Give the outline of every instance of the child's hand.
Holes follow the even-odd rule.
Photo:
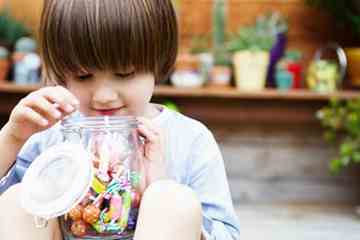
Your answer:
[[[15,140],[21,142],[25,142],[29,137],[35,133],[46,129],[50,127],[67,115],[75,111],[79,103],[75,96],[63,87],[58,86],[56,87],[46,87],[31,93],[20,101],[12,111],[8,123],[4,126],[4,131],[7,131],[7,134]]]
[[[168,177],[167,172],[167,167],[165,158],[164,143],[164,135],[163,130],[154,125],[153,121],[143,118],[138,118],[139,124],[138,131],[140,135],[146,139],[141,149],[141,153],[142,159],[140,159],[143,169],[140,170],[144,176],[143,175],[145,182],[142,191],[153,182],[160,179],[164,179]]]

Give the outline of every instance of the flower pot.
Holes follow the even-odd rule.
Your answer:
[[[360,48],[347,48],[349,49],[345,49],[345,51],[347,56],[348,64],[348,74],[351,86],[358,87],[360,87],[360,67],[359,69],[360,63]]]
[[[250,91],[255,91],[264,90],[266,81],[268,67],[269,63],[269,52],[263,51],[239,51],[233,56],[233,60],[235,68],[236,85],[239,90]]]
[[[228,86],[230,85],[231,77],[231,68],[228,66],[215,66],[211,69],[210,74],[210,79],[209,84],[215,86]]]
[[[203,82],[207,81],[209,78],[210,72],[213,67],[214,63],[214,58],[212,54],[210,53],[208,53],[204,52],[206,53],[201,53],[196,55],[197,59],[198,58],[200,65],[200,73],[201,77],[203,80]]]
[[[10,69],[10,65],[9,52],[8,48],[5,47],[0,45],[0,81],[5,81],[8,75]]]
[[[180,54],[175,65],[175,70],[170,79],[171,82],[173,86],[178,87],[186,87],[193,88],[200,87],[204,84],[206,79],[203,78],[200,71],[201,65],[199,58],[196,56],[188,54]]]
[[[0,59],[0,81],[4,81],[8,79],[7,78],[10,68],[10,61],[7,59]]]
[[[290,72],[282,70],[278,70],[275,75],[276,85],[277,89],[282,90],[288,90],[292,88],[293,86],[294,80],[293,74],[290,73]]]

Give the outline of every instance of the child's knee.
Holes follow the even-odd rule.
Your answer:
[[[197,219],[201,219],[201,205],[197,195],[192,189],[184,185],[175,182],[170,180],[165,180],[163,181],[158,181],[150,185],[144,194],[142,204],[146,208],[147,206],[160,211],[164,213],[167,213],[176,217],[180,217],[182,216],[188,218],[189,217]]]
[[[0,196],[0,211],[2,212],[1,216],[9,216],[6,214],[2,214],[5,212],[14,213],[15,210],[17,212],[21,210],[20,205],[20,184],[17,184],[12,186]]]
[[[11,221],[18,221],[19,219],[23,220],[24,219],[33,219],[33,217],[26,212],[21,206],[20,200],[21,190],[21,184],[17,184],[12,186],[0,196],[0,210],[2,213],[0,216],[0,221],[4,220]]]
[[[26,212],[21,206],[20,201],[20,196],[21,186],[22,185],[18,184],[11,187],[0,196],[0,222],[2,223],[0,226],[0,236],[8,236],[3,239],[24,239],[25,234],[28,237],[25,239],[47,239],[58,240],[62,239],[58,223],[56,219],[50,220],[46,228],[36,228],[35,226],[34,217]],[[23,231],[24,232],[19,232],[19,229]]]

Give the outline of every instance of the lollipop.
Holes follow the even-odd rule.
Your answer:
[[[84,209],[82,217],[84,221],[90,224],[93,224],[97,222],[99,218],[100,213],[100,209],[97,207],[93,205],[89,205]]]
[[[126,191],[122,194],[123,207],[122,205],[122,217],[118,220],[118,224],[121,228],[122,229],[126,229],[128,222],[129,215],[131,206],[131,196],[130,192]]]
[[[137,221],[138,213],[138,209],[133,209],[135,208],[131,209],[128,222],[128,229],[131,230],[135,230]]]
[[[141,199],[141,197],[139,193],[135,191],[133,191],[131,192],[132,208],[139,208]]]
[[[71,232],[76,236],[81,237],[85,235],[86,233],[86,224],[81,220],[80,220],[73,222],[73,224],[71,226]]]
[[[111,199],[110,204],[110,208],[109,215],[111,218],[111,220],[115,222],[117,220],[121,217],[122,209],[122,197],[117,194],[115,194]]]
[[[93,179],[92,184],[91,186],[94,191],[99,194],[100,193],[102,193],[106,191],[106,187],[98,178],[94,176]]]
[[[100,161],[99,170],[97,173],[98,178],[104,182],[108,182],[110,181],[110,177],[108,174],[108,172],[110,164],[110,147],[108,143],[110,141],[104,141],[102,145],[100,147],[98,152],[100,157]],[[107,139],[108,139],[108,137],[104,138]]]
[[[79,205],[76,206],[76,207],[71,210],[70,210],[69,214],[70,218],[74,221],[77,221],[82,219],[83,207]]]
[[[98,221],[97,222],[91,225],[95,231],[99,233],[103,233],[105,230],[105,225],[103,224]]]

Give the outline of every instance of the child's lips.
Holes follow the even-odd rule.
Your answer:
[[[109,116],[114,115],[119,112],[122,108],[122,107],[118,108],[104,109],[94,109],[95,112],[100,115]]]

